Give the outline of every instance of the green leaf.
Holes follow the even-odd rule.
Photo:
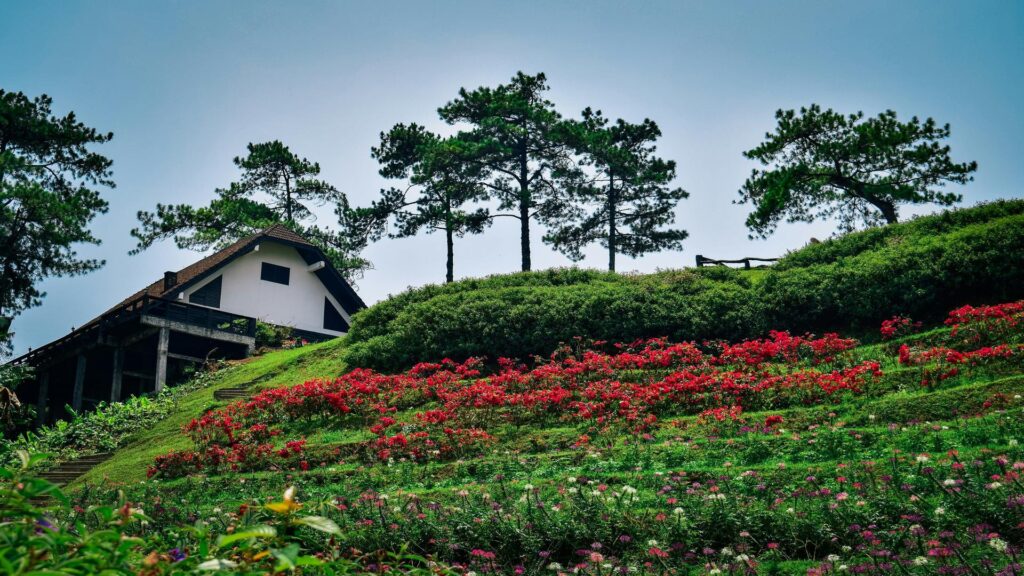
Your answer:
[[[277,534],[276,529],[270,526],[262,525],[258,525],[247,529],[243,531],[230,534],[226,534],[219,537],[217,541],[217,547],[221,548],[238,541],[253,538],[274,538]]]
[[[16,450],[16,454],[18,458],[21,462],[21,467],[23,470],[28,468],[31,462],[31,456],[27,451],[22,449]]]
[[[294,519],[293,523],[310,527],[323,532],[336,535],[340,535],[341,531],[339,527],[334,521],[322,516],[307,516]]]
[[[229,560],[221,559],[212,559],[204,562],[198,565],[196,569],[203,570],[214,570],[231,569],[237,567],[237,563]]]

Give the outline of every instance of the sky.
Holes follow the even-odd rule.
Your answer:
[[[618,270],[644,272],[692,265],[697,253],[714,258],[773,257],[834,233],[835,223],[785,224],[768,240],[749,240],[743,221],[750,207],[732,204],[755,163],[741,156],[774,127],[774,112],[816,103],[846,113],[894,110],[902,117],[930,117],[950,125],[953,160],[979,162],[975,181],[959,188],[966,206],[990,199],[1024,196],[1024,2],[996,1],[706,1],[527,1],[287,2],[207,0],[159,2],[6,0],[0,1],[0,89],[52,96],[56,113],[74,111],[85,124],[114,133],[114,140],[95,149],[112,159],[116,189],[104,191],[111,209],[92,223],[102,245],[80,247],[80,255],[105,259],[105,267],[84,277],[46,279],[44,304],[14,319],[16,354],[62,336],[145,285],[200,258],[167,242],[129,257],[137,211],[153,208],[158,202],[204,204],[239,175],[231,161],[248,143],[280,139],[298,154],[321,164],[323,177],[347,194],[353,205],[369,204],[389,182],[379,176],[369,150],[394,123],[416,122],[444,131],[435,109],[457,96],[460,87],[493,86],[507,81],[518,71],[547,73],[551,99],[563,115],[576,116],[587,106],[632,122],[653,118],[663,131],[658,154],[679,164],[676,183],[692,194],[677,210],[677,225],[690,233],[683,250],[619,259]],[[363,253],[375,264],[356,285],[366,303],[444,278],[444,237],[437,234],[379,241]],[[516,271],[520,262],[517,220],[501,219],[484,234],[455,241],[457,279]],[[539,242],[544,230],[534,226],[534,269],[572,265],[566,257]],[[579,266],[599,268],[606,264],[606,254],[596,244]],[[935,206],[902,210],[903,216],[934,211]],[[330,209],[323,209],[319,224],[334,224]]]

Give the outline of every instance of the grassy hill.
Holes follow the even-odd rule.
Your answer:
[[[42,518],[114,536],[100,558],[146,574],[194,573],[217,569],[243,573],[585,574],[1019,574],[1024,535],[1024,303],[952,309],[1018,293],[1022,276],[1022,203],[1000,203],[826,242],[792,254],[776,268],[749,273],[725,270],[679,271],[632,277],[578,270],[518,274],[409,291],[357,317],[351,338],[270,353],[204,375],[158,410],[139,411],[135,428],[117,434],[115,455],[67,488],[71,506],[49,515],[25,511],[27,540]],[[840,334],[767,331],[785,309],[810,326],[848,325]],[[55,548],[52,556],[80,560],[90,546],[77,541]],[[216,401],[214,391],[242,386],[251,393],[245,401]],[[105,416],[71,425],[89,433],[114,429]],[[0,487],[0,517],[17,517],[4,502],[4,486],[35,486],[17,477]],[[27,549],[4,534],[0,570],[12,550]],[[388,373],[356,367],[380,364]],[[520,360],[498,361],[509,350]]]
[[[476,573],[556,573],[582,561],[581,574],[608,574],[595,563],[651,574],[722,573],[793,573],[854,567],[862,573],[890,573],[872,564],[883,553],[921,574],[986,562],[1000,568],[1014,562],[998,545],[1022,543],[1019,470],[1024,456],[1017,441],[1024,435],[1024,321],[994,329],[984,311],[953,332],[945,327],[870,346],[834,336],[805,339],[776,334],[769,339],[700,347],[661,341],[562,350],[538,366],[505,365],[493,373],[475,362],[427,364],[393,376],[358,370],[340,378],[305,382],[310,375],[339,375],[338,343],[273,353],[223,371],[213,383],[180,403],[181,410],[144,433],[69,491],[81,506],[120,499],[143,504],[160,537],[196,552],[196,544],[175,529],[201,518],[216,532],[268,521],[258,507],[294,485],[303,512],[329,519],[340,531],[329,541],[310,528],[298,536],[304,547],[412,551]],[[251,381],[259,392],[248,401],[213,403],[212,390]],[[186,433],[181,425],[214,407]],[[154,464],[156,476],[143,481]]]

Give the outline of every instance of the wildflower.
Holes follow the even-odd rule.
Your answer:
[[[921,463],[921,464],[929,462],[930,460],[929,456],[925,454],[920,454],[922,455],[918,455],[915,459],[917,463]]]
[[[929,561],[926,557],[922,556],[917,557],[913,559],[913,564],[916,566],[922,566],[927,565]]]
[[[1006,551],[1007,547],[1007,542],[999,538],[993,538],[989,540],[989,545],[996,551],[1001,553]]]
[[[556,562],[552,562],[546,567],[550,570],[551,570],[555,571],[562,570],[562,566],[560,563]]]
[[[679,516],[684,515],[685,511],[684,509],[680,507],[676,507],[673,511],[675,515]]]
[[[827,562],[833,563],[837,562],[840,560],[840,556],[839,556],[835,554],[831,554],[826,557]]]

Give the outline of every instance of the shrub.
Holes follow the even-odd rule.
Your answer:
[[[474,356],[525,358],[549,352],[559,344],[583,333],[596,340],[630,341],[654,335],[675,339],[739,339],[765,330],[757,303],[750,295],[751,283],[740,271],[722,270],[704,272],[684,271],[641,276],[621,276],[572,270],[515,276],[524,283],[503,285],[501,278],[480,281],[476,290],[444,290],[425,300],[409,296],[399,297],[409,303],[395,310],[393,303],[385,303],[387,314],[371,310],[357,316],[345,357],[349,364],[393,371],[411,365],[420,359],[463,358]],[[558,284],[544,281],[553,277],[578,275],[593,281]]]
[[[857,333],[873,332],[883,319],[894,313],[933,323],[942,320],[942,312],[964,304],[1013,300],[1024,294],[1024,214],[963,227],[944,235],[923,236],[910,241],[894,243],[826,264],[767,270],[754,295],[761,301],[768,325],[799,332],[844,329]]]
[[[1014,300],[1024,296],[1024,201],[1001,201],[853,234],[792,253],[775,267],[755,274],[721,267],[659,272],[651,275],[625,275],[572,268],[496,276],[410,290],[380,303],[356,315],[344,356],[349,365],[396,371],[420,361],[449,357],[460,360],[475,356],[530,358],[582,334],[597,340],[627,341],[639,338],[666,336],[673,340],[740,339],[762,336],[771,327],[798,333],[840,331],[878,340],[877,326],[894,313],[930,323],[941,321],[940,312],[964,305]]]
[[[257,348],[269,347],[272,348],[279,348],[283,346],[284,342],[290,338],[292,334],[292,327],[281,326],[260,321],[257,324],[255,337]]]
[[[902,223],[874,228],[813,244],[788,254],[776,264],[776,269],[786,269],[826,264],[874,250],[931,236],[946,234],[958,229],[1011,216],[1024,215],[1024,200],[999,200],[969,208],[945,211],[938,214],[914,218]]]

